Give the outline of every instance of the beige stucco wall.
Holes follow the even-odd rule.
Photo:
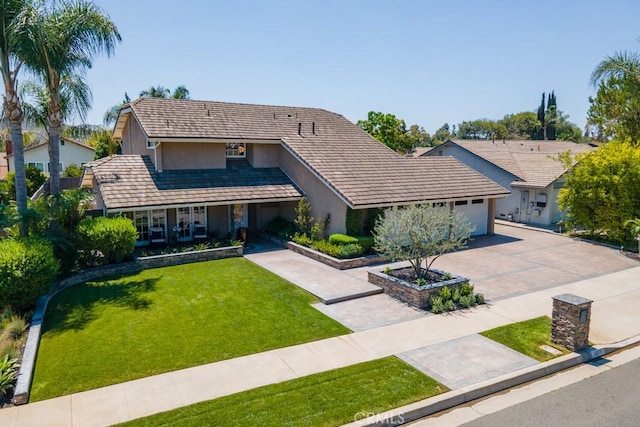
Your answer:
[[[147,138],[144,132],[138,123],[132,115],[130,115],[122,134],[122,154],[134,154],[147,155],[151,157],[152,161],[154,160],[154,150],[147,149]]]
[[[226,168],[225,148],[225,144],[208,143],[170,142],[162,142],[160,148],[162,152],[162,170],[190,169],[199,169],[222,168]]]
[[[218,238],[225,238],[227,234],[228,230],[228,206],[224,205],[225,206],[207,206],[207,214],[208,230],[211,232],[215,231]]]
[[[345,228],[346,210],[347,206],[335,193],[328,188],[326,184],[319,179],[291,154],[283,148],[280,154],[280,167],[302,190],[307,197],[312,207],[312,215],[316,220],[331,213],[331,221],[329,229],[329,233],[343,233],[347,230]]]
[[[247,160],[253,167],[257,168],[278,167],[280,160],[280,152],[281,148],[280,144],[247,144]]]

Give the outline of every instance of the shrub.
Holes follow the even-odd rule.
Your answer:
[[[114,217],[112,218],[102,217],[96,218],[86,218],[79,223],[78,228],[78,232],[79,246],[82,252],[81,262],[86,266],[91,266],[103,264],[120,262],[129,257],[133,252],[137,236],[137,231],[130,219],[123,217]]]
[[[273,235],[275,235],[283,239],[288,239],[292,237],[296,230],[295,224],[283,217],[276,217],[267,223],[264,228],[264,232]]]
[[[458,305],[462,308],[468,308],[470,305],[469,297],[464,295],[462,297],[461,295],[458,301]]]
[[[438,295],[443,301],[447,301],[451,299],[452,295],[451,290],[448,286],[443,286],[438,293]]]
[[[83,169],[73,162],[72,164],[68,165],[64,171],[62,175],[64,177],[81,177],[83,172]]]
[[[463,283],[460,290],[460,295],[463,296],[468,296],[473,295],[474,287],[469,283]]]
[[[435,314],[438,314],[444,311],[444,306],[442,298],[438,296],[434,297],[431,297],[430,301],[431,305],[431,312]]]
[[[455,287],[455,288],[452,293],[451,299],[456,305],[459,301],[461,296],[459,287]]]
[[[296,217],[294,221],[298,232],[302,234],[308,234],[310,231],[311,225],[314,219],[311,215],[312,208],[307,198],[303,196],[299,201],[295,209]]]
[[[4,396],[8,394],[9,390],[13,389],[17,374],[17,370],[19,366],[18,360],[14,358],[10,358],[8,354],[7,354],[0,358],[0,396]]]
[[[318,240],[325,239],[330,226],[331,220],[331,214],[329,213],[325,216],[320,218],[317,223],[318,227],[318,236],[319,236]]]
[[[14,315],[2,324],[2,334],[0,334],[0,338],[12,340],[17,341],[21,340],[24,336],[27,330],[28,326],[27,322],[20,316]]]
[[[311,240],[313,241],[322,240],[322,238],[320,234],[320,226],[318,222],[311,227],[310,236]]]
[[[358,244],[350,244],[346,245],[338,245],[338,258],[343,259],[347,259],[354,258],[358,257],[362,255],[362,247]]]
[[[456,307],[455,303],[451,300],[449,300],[444,303],[444,307],[446,311],[454,311]]]
[[[358,243],[362,248],[363,254],[369,255],[375,253],[373,247],[375,243],[375,240],[373,236],[362,236],[357,238],[358,242]]]
[[[477,304],[483,304],[485,303],[485,299],[483,294],[481,293],[477,293],[475,296],[475,300]]]
[[[55,257],[51,245],[45,240],[34,238],[14,239],[0,241],[0,307],[9,306],[15,310],[21,312],[32,309],[39,297],[49,291],[51,285],[59,270],[59,262]]]
[[[422,277],[421,277],[416,280],[416,284],[420,287],[422,287],[426,285],[427,283],[426,279]]]
[[[338,257],[340,248],[339,246],[331,244],[325,240],[320,240],[312,243],[311,247],[314,248],[313,249],[333,257]]]
[[[314,242],[313,241],[310,237],[305,234],[301,234],[297,232],[292,236],[292,241],[296,243],[304,246],[311,247]]]
[[[345,223],[346,230],[346,234],[352,236],[357,236],[362,234],[362,210],[354,210],[350,208],[347,208]]]
[[[329,236],[329,243],[336,245],[343,245],[354,244],[358,243],[358,238],[347,235],[341,234],[333,234]]]

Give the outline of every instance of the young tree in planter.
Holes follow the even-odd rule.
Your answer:
[[[409,260],[415,272],[416,278],[426,278],[429,270],[434,261],[442,255],[465,246],[474,228],[469,222],[465,215],[457,211],[452,211],[446,207],[433,207],[429,205],[414,205],[402,208],[395,207],[386,210],[384,214],[378,221],[374,230],[375,249],[379,253],[395,261],[404,260]],[[425,268],[421,267],[424,260]]]

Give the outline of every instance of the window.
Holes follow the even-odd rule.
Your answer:
[[[155,143],[151,141],[147,140],[147,149],[155,149]]]
[[[65,169],[63,169],[63,164],[61,163],[59,163],[58,166],[58,171],[61,172]],[[49,163],[47,163],[47,171],[50,172],[51,170],[51,164]]]
[[[191,240],[192,235],[191,232],[191,208],[187,207],[178,207],[177,210],[177,225],[173,228],[174,234],[178,240],[183,241],[187,240]]]
[[[245,158],[246,156],[245,145],[244,143],[227,143],[226,146],[226,157],[229,158]]]
[[[161,243],[165,242],[166,218],[166,210],[157,209],[151,211],[151,220],[150,237],[151,243]]]
[[[206,206],[196,206],[192,208],[193,210],[193,233],[195,238],[207,238],[206,217]]]
[[[444,202],[436,202],[438,203],[434,203],[433,202],[432,207],[445,207],[446,205],[446,203]]]
[[[472,202],[472,204],[480,204],[484,203],[484,199],[473,199]]]
[[[149,242],[149,211],[134,211],[134,224],[136,228],[137,232],[137,242],[143,244]]]
[[[468,203],[468,201],[466,200],[458,200],[460,201],[455,201],[455,206],[467,205]]]
[[[44,162],[28,162],[27,165],[29,167],[35,167],[41,171],[45,172],[44,171]]]

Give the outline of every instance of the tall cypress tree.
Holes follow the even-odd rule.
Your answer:
[[[557,103],[554,91],[548,97],[547,110],[545,115],[546,133],[546,139],[551,140],[556,140],[557,113]]]
[[[532,139],[542,140],[546,139],[545,128],[546,130],[545,121],[545,111],[546,113],[545,104],[545,93],[543,92],[541,101],[541,105],[538,108],[537,113],[537,117],[541,125],[540,129],[538,130],[537,135]]]

